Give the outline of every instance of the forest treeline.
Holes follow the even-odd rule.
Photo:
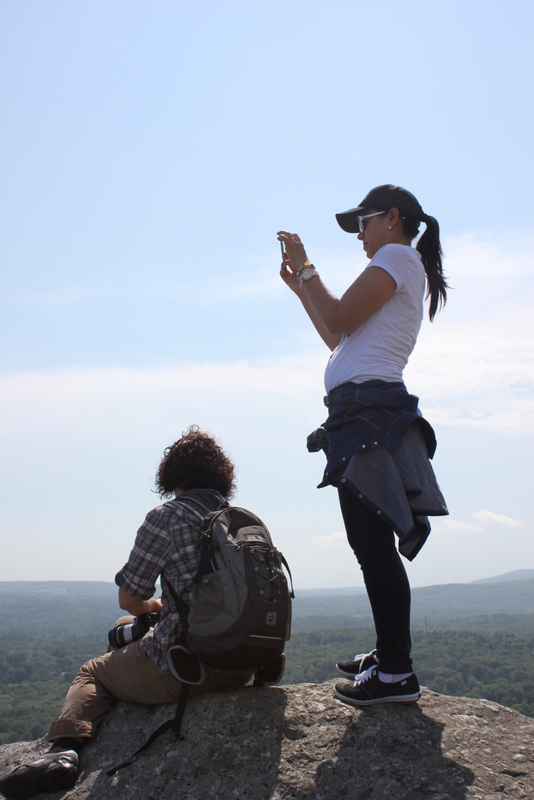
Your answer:
[[[14,591],[9,584],[0,584],[0,642],[16,637],[34,636],[50,639],[86,639],[103,635],[123,613],[117,603],[117,587],[112,584],[88,584],[72,582],[63,590],[55,584],[45,591]],[[428,630],[472,631],[489,635],[494,632],[508,632],[527,637],[534,636],[534,579],[487,585],[452,585],[434,586],[412,590],[412,629]],[[370,628],[374,625],[366,593],[338,595],[315,595],[298,591],[293,604],[293,632]]]
[[[34,740],[44,735],[50,722],[58,716],[67,691],[81,664],[105,651],[107,645],[101,637],[83,638],[64,640],[25,637],[9,639],[3,638],[0,650],[0,744],[18,741]]]
[[[414,663],[421,684],[443,694],[489,699],[513,708],[534,718],[534,639],[507,633],[491,633],[487,635],[465,631],[423,631],[412,632]],[[49,723],[59,714],[65,694],[80,665],[105,651],[107,644],[103,637],[53,639],[25,636],[3,638],[0,653],[0,744],[39,738],[46,732]],[[369,651],[373,645],[373,631],[369,629],[298,631],[287,644],[284,683],[322,682],[336,677],[334,667],[335,661],[351,659],[356,652]]]

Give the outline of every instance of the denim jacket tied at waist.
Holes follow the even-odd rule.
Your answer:
[[[313,452],[323,449],[327,456],[327,465],[319,488],[329,485],[347,487],[372,510],[379,514],[395,531],[399,538],[399,551],[409,560],[413,560],[423,545],[430,531],[428,516],[448,515],[448,511],[429,460],[433,457],[436,447],[435,432],[418,410],[418,397],[409,394],[402,382],[389,383],[375,380],[359,384],[349,383],[337,387],[324,399],[330,413],[324,425],[308,437],[308,451]]]

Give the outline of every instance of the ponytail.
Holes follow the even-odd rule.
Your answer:
[[[443,272],[442,258],[443,254],[440,241],[438,221],[430,215],[422,214],[422,220],[426,225],[426,229],[415,247],[421,256],[427,279],[427,291],[426,298],[430,297],[429,318],[432,322],[437,312],[445,305],[447,298],[447,291],[448,285]]]
[[[437,311],[445,305],[447,298],[447,291],[448,286],[443,271],[442,259],[443,255],[439,235],[439,225],[436,219],[429,215],[421,213],[417,219],[413,216],[401,216],[404,233],[412,239],[416,237],[419,232],[419,219],[426,224],[426,229],[415,247],[421,256],[427,279],[427,289],[426,298],[430,298],[429,317],[432,322]]]

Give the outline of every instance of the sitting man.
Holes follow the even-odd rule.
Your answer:
[[[159,612],[159,622],[140,639],[92,660],[83,665],[68,692],[59,718],[51,724],[47,736],[52,747],[34,762],[17,766],[0,779],[0,791],[9,800],[23,800],[41,792],[71,788],[77,780],[80,748],[95,737],[98,724],[109,709],[119,701],[148,704],[174,703],[178,700],[182,684],[169,670],[166,653],[179,635],[181,627],[175,604],[166,587],[168,581],[176,594],[187,604],[191,602],[192,582],[198,567],[200,520],[191,510],[180,505],[173,499],[149,512],[138,533],[128,561],[115,577],[119,590],[119,605],[133,616]],[[161,497],[177,496],[186,491],[211,511],[225,506],[235,487],[233,464],[211,436],[192,426],[183,437],[166,449],[156,475],[156,485]],[[192,695],[232,686],[243,686],[252,676],[252,671],[231,670],[210,670],[203,684],[190,687]],[[154,598],[157,578],[164,576],[161,600]]]

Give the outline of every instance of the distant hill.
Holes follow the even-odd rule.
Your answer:
[[[36,596],[47,596],[110,598],[116,599],[117,587],[113,582],[90,581],[0,581],[0,596],[7,594],[20,594]],[[517,581],[534,580],[534,569],[520,569],[496,576],[473,581],[467,584],[440,584],[412,589],[413,592],[428,591],[455,586],[470,586]],[[365,587],[348,587],[301,589],[297,587],[298,598],[317,598],[366,595]]]
[[[412,618],[446,619],[484,614],[534,614],[534,580],[514,580],[507,582],[494,582],[479,584],[447,584],[412,589]],[[368,617],[371,613],[367,596],[361,593],[336,595],[324,595],[297,591],[294,603],[294,616],[335,616]]]
[[[365,595],[366,591],[365,587],[343,587],[339,588],[304,589],[298,589],[298,595],[304,597],[316,596],[319,597],[331,596],[350,595]]]
[[[514,581],[519,580],[534,580],[534,569],[524,569],[513,571],[490,578],[482,579],[471,582],[471,584],[493,583]]]
[[[97,582],[0,582],[0,636],[39,636],[52,638],[106,636],[107,631],[124,612],[119,609],[117,588],[113,583]],[[477,630],[488,632],[511,632],[532,637],[534,616],[534,579],[506,581],[498,580],[468,584],[448,584],[412,589],[412,628],[422,630]],[[372,615],[366,593],[360,588],[340,590],[332,594],[328,590],[302,591],[297,588],[293,608],[293,631],[303,631],[373,627]]]
[[[114,583],[93,581],[41,581],[15,581],[11,582],[0,582],[0,596],[8,594],[16,594],[49,596],[78,597],[109,597],[113,595],[116,599],[118,588]]]

